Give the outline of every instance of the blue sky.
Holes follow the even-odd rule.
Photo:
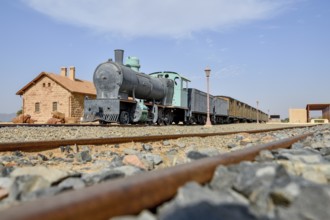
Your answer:
[[[307,103],[330,103],[330,1],[325,0],[179,0],[65,0],[0,0],[0,63],[1,82],[0,91],[0,113],[13,113],[20,109],[22,102],[21,98],[14,94],[42,71],[59,73],[61,66],[76,66],[76,78],[92,81],[93,72],[98,64],[113,57],[113,49],[125,49],[125,56],[136,56],[140,58],[141,70],[146,73],[164,70],[177,71],[192,81],[190,86],[205,91],[206,87],[204,70],[207,65],[211,68],[210,89],[211,94],[231,96],[255,107],[257,99],[260,109],[269,114],[280,114],[282,118],[288,117],[288,108],[305,108]]]

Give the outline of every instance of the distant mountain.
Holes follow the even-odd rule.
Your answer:
[[[4,114],[6,113],[0,113],[0,122],[10,122],[15,116],[16,118],[16,113]]]

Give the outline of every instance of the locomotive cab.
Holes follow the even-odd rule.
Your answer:
[[[173,121],[176,125],[180,122],[186,123],[188,120],[188,84],[190,80],[186,78],[175,72],[169,71],[164,71],[162,72],[156,72],[149,74],[151,76],[157,78],[163,78],[173,80],[174,84],[174,90],[173,94],[172,105],[170,106],[166,106],[166,109],[161,109],[159,110],[159,114],[160,116],[165,115],[164,117],[170,125]]]
[[[170,79],[174,81],[174,92],[172,102],[172,106],[176,107],[187,108],[188,106],[187,96],[188,94],[188,84],[190,80],[186,78],[175,72],[167,71],[163,71],[165,72],[156,72],[149,74],[150,76],[158,78],[163,78]]]

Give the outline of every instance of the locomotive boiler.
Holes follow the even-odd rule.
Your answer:
[[[123,64],[123,50],[115,50],[115,61],[109,60],[97,66],[93,76],[93,82],[96,88],[97,96],[95,100],[86,99],[84,105],[84,121],[99,121],[102,123],[119,122],[122,124],[126,124],[132,122],[144,122],[149,121],[156,122],[158,118],[158,105],[169,106],[172,104],[174,84],[173,80],[165,78],[156,78],[140,72],[138,72],[140,65],[136,57],[129,57],[126,65]]]

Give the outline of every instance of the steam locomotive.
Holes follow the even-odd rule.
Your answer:
[[[88,122],[97,121],[101,124],[114,123],[126,124],[141,123],[168,125],[173,123],[177,124],[181,122],[185,124],[205,124],[207,113],[207,94],[197,89],[188,87],[189,80],[175,72],[168,71],[145,74],[139,71],[140,66],[138,58],[134,57],[128,57],[125,65],[123,64],[124,50],[115,50],[115,62],[111,59],[97,66],[93,76],[93,81],[96,88],[97,95],[96,99],[90,99],[86,98],[84,101],[84,114],[83,121]],[[226,123],[241,121],[252,122],[256,121],[258,117],[261,122],[267,121],[268,116],[264,113],[248,105],[230,97],[218,96],[214,96],[210,95],[210,119],[213,124]]]

